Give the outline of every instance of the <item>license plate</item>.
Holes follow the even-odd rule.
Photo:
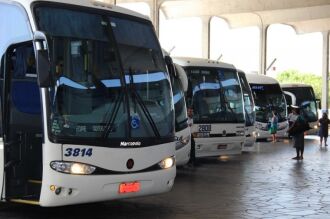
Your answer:
[[[119,193],[121,194],[128,193],[139,192],[140,190],[140,182],[127,182],[125,183],[121,183],[119,186]]]
[[[209,137],[209,133],[205,132],[206,133],[201,132],[199,133],[197,133],[197,138],[202,138]]]
[[[225,144],[220,144],[216,147],[219,149],[226,149],[227,147],[227,145]]]

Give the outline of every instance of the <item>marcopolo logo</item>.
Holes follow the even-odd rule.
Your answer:
[[[120,144],[120,146],[127,147],[141,146],[141,142],[137,141],[138,142],[126,142],[122,141]]]

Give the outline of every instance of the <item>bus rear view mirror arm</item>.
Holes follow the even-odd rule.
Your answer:
[[[317,106],[320,110],[322,108],[321,105],[321,100],[319,99],[315,99],[315,100],[317,104]]]
[[[51,85],[51,77],[50,64],[48,47],[48,43],[46,34],[40,31],[36,31],[35,33],[34,31],[34,43],[36,51],[36,66],[38,78],[38,85],[41,87],[50,87]]]

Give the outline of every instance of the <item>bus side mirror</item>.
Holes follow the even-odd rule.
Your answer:
[[[36,54],[36,67],[38,79],[38,85],[43,88],[52,86],[51,85],[51,78],[50,63],[48,49],[48,44],[46,35],[43,32],[37,31],[34,34],[34,42]]]
[[[173,61],[171,57],[167,55],[165,57],[165,62],[168,69],[170,75],[175,77],[177,76]]]
[[[188,88],[188,80],[185,70],[179,65],[175,63],[174,64],[176,71],[177,74],[181,82],[184,92],[187,92]]]

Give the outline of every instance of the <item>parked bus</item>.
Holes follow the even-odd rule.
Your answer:
[[[139,14],[103,3],[84,0],[76,1],[71,0],[45,1],[22,0],[18,1],[0,0],[0,39],[1,71],[0,77],[1,95],[1,125],[0,176],[1,200],[46,206],[59,206],[149,195],[169,191],[173,185],[175,176],[174,109],[169,75],[167,71],[165,60],[151,22]],[[167,61],[169,69],[174,67]]]
[[[173,58],[173,61],[184,68],[188,77],[188,89],[186,97],[189,107],[192,107],[194,112],[193,119],[192,135],[195,142],[195,153],[191,156],[199,157],[214,156],[236,154],[240,154],[241,152],[245,137],[244,134],[244,120],[242,92],[238,78],[237,71],[233,65],[205,59],[189,58]]]
[[[318,106],[312,86],[304,84],[281,84],[281,87],[283,91],[288,106],[293,105],[299,106],[304,117],[308,121],[310,126],[312,129],[308,130],[307,133],[310,134],[317,134],[318,132]]]
[[[244,72],[240,70],[238,70],[238,74],[240,81],[240,83],[242,88],[244,105],[245,121],[245,140],[243,148],[243,151],[254,151],[255,149],[254,144],[256,140],[255,131],[255,111],[254,102],[251,89],[247,80]]]
[[[286,136],[286,132],[288,128],[287,115],[287,107],[283,93],[279,84],[277,80],[271,77],[263,75],[251,74],[246,74],[247,79],[250,85],[253,95],[255,105],[256,115],[256,123],[255,121],[256,135],[257,139],[266,139],[271,136],[268,125],[272,116],[272,111],[276,111],[278,118],[278,123],[277,136],[282,137]]]
[[[191,135],[190,128],[188,125],[188,120],[186,104],[185,97],[185,93],[188,87],[188,80],[184,70],[179,66],[175,65],[176,74],[172,78],[172,87],[174,104],[175,112],[175,127],[176,149],[176,166],[182,166],[187,164],[190,158],[191,142]]]

